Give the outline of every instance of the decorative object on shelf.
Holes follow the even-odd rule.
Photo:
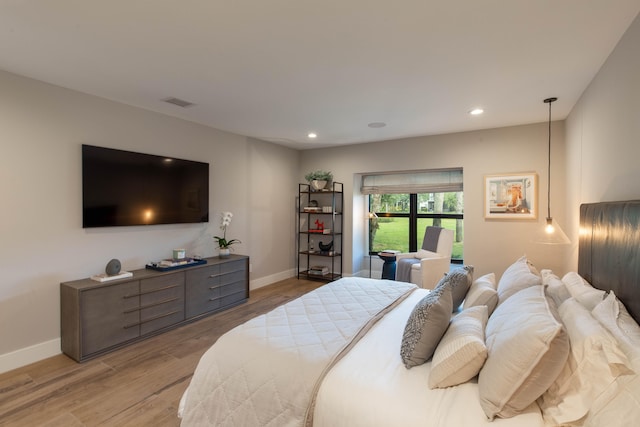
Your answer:
[[[325,276],[329,274],[329,268],[326,266],[311,266],[308,271],[308,275],[309,274],[313,276]]]
[[[305,207],[303,208],[303,212],[312,213],[320,213],[322,209],[323,208],[308,206],[310,207]]]
[[[232,245],[237,243],[241,243],[241,241],[237,239],[226,240],[226,233],[227,229],[231,222],[233,215],[231,212],[223,212],[221,215],[221,223],[220,228],[223,232],[223,236],[214,236],[214,238],[217,242],[219,251],[219,256],[222,258],[229,257]]]
[[[547,170],[548,174],[548,178],[547,182],[548,186],[547,190],[548,212],[546,219],[546,223],[544,228],[538,231],[534,241],[535,243],[556,245],[570,244],[570,240],[561,228],[558,223],[553,220],[550,211],[550,204],[551,172],[550,174],[551,166],[551,103],[555,102],[558,99],[555,97],[544,99],[543,102],[549,104],[548,137],[548,166]]]
[[[318,213],[322,211],[320,210],[323,208],[318,207],[318,202],[315,200],[310,200],[307,207],[306,205],[303,209],[304,212]]]
[[[315,191],[319,191],[324,189],[328,182],[333,181],[333,176],[331,172],[322,170],[316,170],[318,171],[311,172],[305,175],[305,178],[310,184],[311,189]]]
[[[324,222],[317,219],[315,222],[316,228],[317,229],[309,229],[309,233],[324,233]]]
[[[119,274],[121,270],[121,262],[117,259],[111,259],[107,264],[105,269],[105,273],[109,276],[114,276]]]
[[[324,244],[323,242],[319,242],[319,247],[322,253],[323,252],[330,252],[333,246],[333,241],[328,242],[330,243]]]

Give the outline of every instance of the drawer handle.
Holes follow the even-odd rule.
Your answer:
[[[122,297],[126,299],[140,296],[153,293],[176,288],[183,286],[179,284],[174,284],[176,285],[171,285],[156,289],[146,291],[133,294],[128,294]]]
[[[236,270],[225,272],[209,275],[209,278],[214,278],[222,276],[236,273],[241,272],[245,272],[244,268],[239,270]]]
[[[245,293],[244,291],[240,291],[238,292],[230,293],[230,294],[213,298],[210,298],[209,301],[222,300],[220,299],[226,298],[232,296],[238,296],[242,294],[244,295]]]
[[[224,287],[242,284],[244,285],[245,282],[240,280],[238,280],[238,281],[222,283],[209,287],[210,290],[216,289]]]
[[[176,314],[180,312],[179,310],[175,310],[170,312],[158,315],[155,316],[138,322],[126,325],[122,328],[127,329],[144,324],[145,323],[151,322],[162,318]]]
[[[126,314],[142,310],[148,308],[156,306],[179,300],[178,296],[173,298],[171,298],[144,305],[141,305],[135,308],[132,308],[124,311],[123,313]]]

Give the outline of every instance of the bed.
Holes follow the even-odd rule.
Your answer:
[[[578,271],[559,277],[549,270],[535,267],[524,255],[503,272],[473,278],[473,267],[467,265],[448,274],[432,292],[408,283],[360,278],[342,278],[227,332],[204,354],[181,401],[179,413],[183,426],[368,426],[461,426],[632,425],[640,416],[640,258],[640,201],[587,204],[581,206]]]

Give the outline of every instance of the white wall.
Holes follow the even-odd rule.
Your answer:
[[[359,195],[357,174],[368,172],[463,167],[465,207],[464,218],[464,262],[475,266],[477,275],[495,271],[499,278],[505,268],[522,255],[527,254],[537,266],[562,272],[566,247],[545,247],[531,242],[535,232],[545,222],[547,206],[547,123],[435,136],[420,137],[302,152],[300,179],[309,171],[317,169],[332,170],[335,181],[345,182],[345,202],[354,204],[345,213],[345,241],[354,241],[353,247],[347,246],[344,251],[346,274],[368,274],[369,262],[366,253],[365,212],[365,198]],[[539,211],[537,220],[496,221],[483,219],[484,174],[534,172],[538,174],[539,196]],[[563,206],[564,190],[564,122],[553,122],[552,127],[552,214],[561,224],[565,223]],[[541,97],[539,101],[541,110],[547,108]],[[374,266],[381,261],[374,258]]]
[[[592,202],[640,199],[640,54],[640,14],[632,24],[573,109],[566,121],[568,191],[567,208],[572,227],[567,231],[574,242],[566,268],[576,270],[579,215],[579,204]]]
[[[59,282],[87,277],[100,272],[111,258],[120,258],[124,269],[143,268],[146,262],[170,256],[173,247],[186,247],[189,254],[211,256],[216,253],[212,235],[219,231],[218,213],[231,210],[235,215],[228,234],[242,241],[235,252],[251,256],[251,287],[255,288],[292,275],[293,253],[290,243],[293,239],[293,196],[296,192],[299,156],[297,151],[94,97],[0,71],[0,233],[2,240],[0,249],[0,372],[59,352]],[[81,206],[81,148],[82,143],[210,162],[210,223],[198,225],[170,225],[97,229],[82,229]]]

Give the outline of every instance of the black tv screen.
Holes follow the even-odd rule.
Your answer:
[[[87,145],[82,146],[83,228],[208,222],[209,212],[209,163],[199,162]]]

